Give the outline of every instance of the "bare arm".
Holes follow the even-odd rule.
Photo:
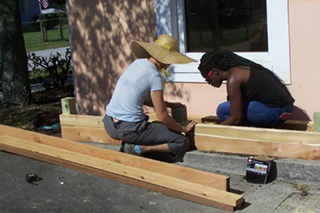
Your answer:
[[[241,87],[246,78],[247,77],[244,78],[239,71],[233,70],[234,71],[230,71],[228,80],[227,85],[227,91],[230,102],[230,110],[231,116],[226,120],[220,123],[222,125],[237,125],[242,121],[244,117],[243,110],[243,102],[242,98]]]
[[[188,132],[193,129],[194,125],[195,127],[196,122],[192,121],[185,126],[183,126],[176,122],[168,113],[166,109],[166,105],[164,100],[163,97],[163,92],[164,91],[161,90],[157,91],[151,92],[151,97],[157,116],[158,120],[168,127],[170,129],[180,132]]]

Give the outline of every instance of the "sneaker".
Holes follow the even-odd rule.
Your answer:
[[[134,155],[138,156],[142,156],[142,153],[137,153],[134,149],[135,144],[131,144],[125,143],[124,146],[124,151],[125,153]]]
[[[119,151],[123,153],[124,151],[124,145],[121,145],[120,150]]]
[[[119,151],[123,153],[124,153],[124,144],[126,143],[122,142],[120,148],[120,150]]]

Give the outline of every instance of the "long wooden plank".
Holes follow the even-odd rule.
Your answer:
[[[277,128],[282,129],[306,131],[314,131],[314,126],[313,122],[298,120],[287,120],[282,124],[277,126]],[[219,123],[221,122],[218,118],[217,116],[205,116],[207,117],[202,117],[200,123]]]
[[[195,134],[206,134],[236,138],[250,139],[262,141],[275,142],[279,142],[283,143],[285,142],[303,144],[320,144],[320,133],[316,132],[305,132],[294,130],[287,130],[264,128],[248,127],[226,126],[219,125],[201,124],[196,124]],[[102,117],[98,116],[72,115],[65,115],[61,114],[60,117],[60,121],[63,129],[67,126],[71,126],[97,128],[103,128]],[[81,135],[81,132],[76,133]],[[93,131],[95,129],[90,129]],[[71,132],[71,130],[68,131]]]
[[[215,126],[213,127],[210,125],[197,124],[195,130],[196,134],[202,134],[225,137],[233,138],[238,139],[242,139],[262,141],[269,142],[288,143],[303,144],[311,144],[320,145],[320,133],[306,132],[302,134],[296,131],[290,131],[290,135],[287,131],[277,130],[267,131],[263,129],[257,128],[233,127]],[[120,141],[112,139],[102,128],[97,128],[77,126],[62,126],[62,137],[66,139],[72,140],[87,141],[105,143],[116,144],[120,144]]]
[[[320,160],[320,145],[312,145],[294,144],[286,143],[270,142],[251,140],[245,139],[231,138],[218,136],[208,135],[195,135],[195,145],[198,150],[207,151],[215,151],[220,152],[241,154],[252,155],[263,155],[275,157],[312,160]]]
[[[320,133],[312,132],[304,132],[293,130],[288,130],[274,129],[245,127],[231,126],[216,125],[202,124],[196,124],[195,134],[208,134],[218,136],[247,139],[272,142],[288,143],[307,144],[320,144]]]
[[[80,141],[93,142],[102,143],[117,144],[121,144],[121,141],[117,140],[114,139],[109,136],[104,129],[105,128],[86,127],[80,126],[61,126],[61,134],[62,138],[70,140]]]
[[[140,168],[152,172],[154,172],[180,179],[185,180],[199,184],[223,190],[229,190],[229,177],[226,176],[193,169],[176,165],[139,157],[97,147],[59,138],[46,135],[24,130],[3,125],[0,125],[0,135],[5,135],[27,140],[35,142],[41,144],[43,144],[75,152],[92,156],[111,161],[125,165]]]
[[[297,159],[320,160],[319,155],[319,150],[320,144],[304,144],[284,142],[262,141],[253,139],[241,138],[223,137],[225,136],[213,135],[197,134],[195,137],[195,145],[197,150],[206,151],[212,151],[230,153],[240,154],[255,155],[266,155],[274,157],[290,158]],[[104,129],[100,128],[100,133],[98,130],[99,128],[95,128],[94,136],[90,131],[90,128],[80,127],[62,127],[64,130],[66,135],[69,135],[69,139],[74,140],[81,140],[83,139],[77,136],[87,130],[87,135],[86,139],[93,137],[103,139],[105,134]],[[102,141],[106,143],[109,143],[107,139]],[[100,142],[103,140],[99,140]]]
[[[99,116],[81,115],[74,115],[60,114],[60,123],[61,125],[74,126],[83,126],[88,127],[86,126],[93,127],[97,127],[102,128],[104,127],[102,119],[103,119],[103,116]]]
[[[225,191],[203,186],[203,185],[198,184],[156,173],[147,171],[137,168],[124,165],[110,161],[62,149],[29,141],[8,136],[0,136],[0,143],[3,149],[11,152],[10,147],[14,147],[15,150],[20,149],[26,150],[32,155],[31,153],[37,153],[37,156],[42,155],[62,160],[92,168],[121,176],[125,176],[130,178],[134,181],[140,181],[159,186],[165,189],[169,188],[183,194],[185,199],[196,202],[198,202],[191,198],[196,197],[201,202],[211,206],[233,211],[235,207],[243,203],[243,197],[239,195],[233,194]],[[192,195],[192,197],[188,197],[187,195]]]

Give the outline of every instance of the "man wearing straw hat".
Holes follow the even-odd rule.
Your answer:
[[[137,58],[120,77],[115,88],[113,95],[109,103],[106,107],[106,114],[103,120],[106,132],[113,138],[118,140],[122,140],[122,147],[120,151],[127,153],[141,156],[146,153],[153,152],[172,153],[177,160],[181,160],[181,158],[189,148],[189,141],[187,137],[181,133],[186,133],[192,130],[197,122],[191,121],[185,125],[181,125],[173,120],[173,119],[167,112],[166,107],[177,108],[184,106],[180,103],[173,103],[164,101],[163,92],[163,81],[161,73],[161,69],[167,69],[170,64],[184,64],[196,61],[178,52],[178,43],[176,39],[168,35],[161,35],[156,41],[151,43],[134,41],[130,44],[133,52]],[[151,106],[155,108],[157,117],[160,122],[148,122],[148,117],[143,112],[143,105]]]

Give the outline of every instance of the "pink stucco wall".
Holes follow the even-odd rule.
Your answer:
[[[80,114],[100,115],[104,114],[104,108],[111,96],[116,80],[134,58],[129,45],[133,39],[148,41],[153,41],[155,37],[155,18],[154,1],[143,0],[126,1],[100,0],[87,1],[77,0],[69,0],[70,10],[69,14],[73,54],[76,95],[78,107]],[[318,21],[320,17],[320,7],[319,0],[289,0],[289,22],[291,69],[291,85],[287,86],[296,100],[292,118],[302,120],[312,120],[313,113],[320,110],[320,69],[317,65],[320,60],[320,25]],[[165,94],[166,100],[184,102],[187,106],[188,114],[205,116],[210,115],[216,115],[215,111],[218,104],[226,100],[226,88],[224,84],[219,90],[204,83],[178,83],[176,84],[167,84]]]
[[[144,0],[116,1],[118,0],[92,0],[88,1],[80,0],[68,0],[69,12],[69,21],[71,36],[71,42],[73,63],[75,82],[75,94],[78,112],[79,114],[98,115],[102,115],[105,109],[105,105],[109,102],[115,85],[119,76],[123,71],[134,59],[130,49],[130,41],[140,39],[147,41],[153,41],[156,33],[155,28],[156,22],[154,1]]]
[[[320,20],[320,4],[319,0],[289,0],[289,30],[290,52],[291,80],[292,84],[287,86],[290,92],[291,92],[296,101],[292,119],[303,120],[313,120],[313,112],[320,111],[320,67],[317,66],[320,61],[320,25],[317,20]],[[226,88],[224,84],[220,89],[216,89],[205,84],[174,84],[174,90],[179,90],[180,96],[173,95],[168,90],[166,96],[168,100],[184,102],[188,108],[188,114],[201,115],[215,115],[216,106],[221,102],[226,100]]]
[[[320,2],[317,0],[307,0],[303,1],[299,0],[289,0],[289,21],[291,64],[292,85],[289,88],[296,100],[295,104],[302,110],[312,119],[313,113],[320,110],[320,69],[317,64],[320,62],[320,26],[319,22],[320,18]]]

